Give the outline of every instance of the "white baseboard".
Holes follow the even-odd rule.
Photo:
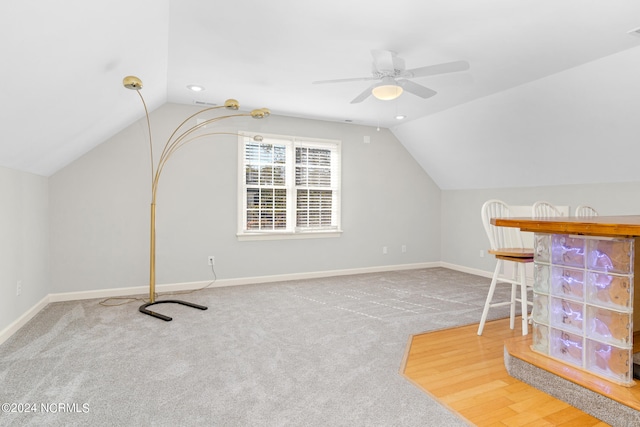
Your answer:
[[[486,271],[467,267],[449,263],[441,262],[441,267],[445,268],[475,275],[485,277],[491,279],[493,276],[493,272]]]
[[[266,283],[348,275],[427,268],[444,267],[473,274],[484,275],[485,271],[481,274],[464,267],[440,262],[426,262],[420,263],[371,267],[298,273],[217,280],[213,282],[209,281],[203,281],[168,284],[161,284],[156,286],[156,292],[160,294],[174,292],[195,290],[206,287],[222,287]],[[7,327],[0,332],[0,344],[5,341],[32,318],[49,303],[89,299],[94,299],[138,295],[147,296],[149,291],[148,286],[140,286],[136,287],[119,288],[74,292],[49,294]]]
[[[276,282],[337,276],[403,270],[438,267],[442,266],[440,262],[432,262],[428,263],[421,263],[371,267],[298,273],[283,274],[277,275],[248,277],[229,279],[221,279],[214,281],[203,281],[156,285],[156,292],[160,294],[170,292],[189,291],[207,287],[211,288]],[[105,298],[121,296],[147,295],[149,291],[148,285],[139,287],[117,288],[89,291],[49,294],[50,302],[57,302],[88,299]]]
[[[426,268],[441,267],[441,262],[430,262],[428,263],[422,263],[395,265],[336,270],[321,271],[315,272],[294,273],[288,274],[265,276],[257,276],[244,278],[228,279],[216,281],[212,287],[235,286],[240,285],[266,283],[284,281],[309,279],[338,276],[372,273],[390,271],[395,271]]]
[[[17,319],[1,331],[0,332],[0,345],[4,342],[9,338],[30,320],[36,315],[45,307],[49,304],[50,300],[50,296],[48,295],[43,298],[31,308],[24,313]]]

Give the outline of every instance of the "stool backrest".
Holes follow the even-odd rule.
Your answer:
[[[493,199],[485,202],[482,207],[481,214],[482,222],[489,240],[491,249],[496,250],[500,248],[523,248],[522,238],[520,232],[517,228],[496,226],[491,224],[491,218],[511,218],[510,207],[501,200]]]
[[[580,217],[586,218],[589,217],[595,217],[599,215],[597,211],[593,208],[589,206],[585,205],[579,205],[578,207],[577,205],[575,212],[575,216]]]
[[[562,216],[562,213],[553,205],[548,202],[544,201],[538,201],[533,204],[532,209],[532,218],[546,218]]]

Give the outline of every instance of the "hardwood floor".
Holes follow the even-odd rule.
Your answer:
[[[509,318],[486,323],[482,337],[477,336],[477,324],[412,336],[401,372],[412,382],[471,423],[480,426],[581,426],[607,426],[609,425],[543,392],[509,376],[504,366],[504,340],[521,335],[519,328],[511,331],[508,324]]]

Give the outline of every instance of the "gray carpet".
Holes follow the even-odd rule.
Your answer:
[[[0,347],[0,402],[15,402],[13,409],[30,413],[0,412],[0,424],[12,426],[74,425],[109,426],[196,426],[464,426],[468,424],[410,383],[398,373],[410,334],[478,322],[490,280],[442,268],[434,268],[221,288],[213,288],[178,297],[210,307],[206,312],[174,304],[157,305],[157,311],[175,317],[169,323],[138,313],[136,303],[107,308],[92,300],[50,304]],[[507,317],[506,307],[491,310],[490,318]]]

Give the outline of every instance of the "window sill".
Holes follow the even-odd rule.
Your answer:
[[[238,241],[276,240],[299,239],[331,238],[336,238],[341,236],[342,232],[341,230],[333,230],[329,231],[302,232],[294,233],[290,232],[286,233],[277,232],[271,233],[238,233],[237,236]]]

